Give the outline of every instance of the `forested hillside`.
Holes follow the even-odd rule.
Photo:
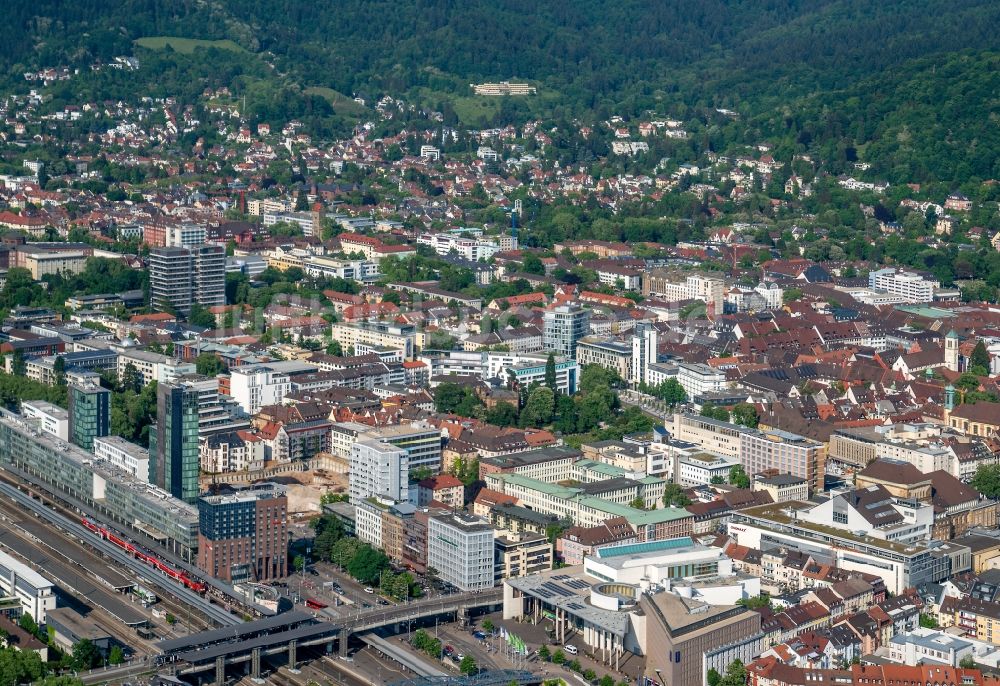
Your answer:
[[[540,95],[503,108],[490,105],[458,111],[465,124],[476,126],[531,116],[598,118],[614,113],[630,116],[649,110],[682,117],[698,108],[723,107],[740,112],[745,124],[796,147],[827,146],[850,158],[871,142],[869,153],[879,152],[881,170],[901,179],[996,175],[989,150],[996,150],[996,57],[1000,41],[1000,4],[989,0],[710,0],[694,3],[677,0],[418,0],[336,0],[327,4],[297,0],[13,0],[7,4],[8,38],[0,44],[0,67],[11,81],[27,67],[86,64],[137,51],[168,72],[170,79],[144,69],[148,85],[192,90],[235,74],[252,84],[270,83],[271,92],[253,102],[289,103],[301,115],[328,116],[327,107],[302,92],[312,86],[363,96],[407,95],[435,108],[451,108],[457,99],[469,97],[469,82],[520,78],[539,85]],[[150,35],[233,40],[248,52],[222,57],[221,72],[203,69],[197,57],[152,55],[132,42]]]

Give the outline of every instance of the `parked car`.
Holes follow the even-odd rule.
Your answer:
[[[564,645],[564,651],[571,655],[577,655],[579,651],[575,645]]]

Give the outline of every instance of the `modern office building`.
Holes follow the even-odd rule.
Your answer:
[[[28,482],[39,484],[62,498],[98,513],[102,518],[134,536],[152,538],[186,560],[193,561],[193,553],[197,544],[198,516],[196,509],[151,484],[146,482],[78,447],[37,430],[33,422],[17,414],[0,409],[0,461],[6,469]]]
[[[809,501],[779,503],[742,509],[734,512],[727,531],[738,544],[766,552],[773,550],[797,551],[809,555],[817,562],[883,577],[888,591],[899,594],[903,589],[939,582],[950,574],[950,563],[946,556],[936,554],[927,544],[910,539],[890,540],[882,537],[891,531],[871,525],[860,533],[850,530],[847,523],[858,518],[845,511],[839,521],[832,518],[832,513],[821,523],[823,511],[811,512],[818,504]],[[908,515],[897,512],[897,508],[879,504],[879,508],[865,512],[886,512],[894,527],[901,527],[900,518]],[[840,504],[833,502],[826,506],[835,509]]]
[[[826,449],[823,444],[796,434],[775,429],[755,430],[731,423],[696,415],[679,413],[674,415],[670,433],[674,439],[695,443],[710,452],[732,457],[738,457],[748,475],[752,476],[771,469],[805,479],[811,489],[822,490],[825,471]]]
[[[355,504],[370,498],[377,498],[389,501],[404,501],[409,499],[409,455],[406,450],[388,443],[372,439],[358,440],[352,447],[350,459],[349,486],[350,501]]]
[[[439,578],[464,592],[477,591],[493,587],[495,562],[494,531],[490,525],[478,518],[463,514],[450,514],[429,518],[427,533],[427,566],[437,570]]]
[[[225,304],[225,247],[203,244],[189,247],[154,248],[150,255],[150,283],[152,307],[160,311],[171,310],[185,316],[189,315],[194,304],[208,307]]]
[[[199,436],[199,390],[196,386],[180,382],[161,384],[157,387],[157,421],[155,429],[155,439],[151,439],[151,453],[150,476],[153,483],[177,498],[189,503],[196,502],[200,489],[198,481],[200,459]]]
[[[96,384],[88,383],[86,384],[70,384],[68,388],[69,412],[69,440],[85,450],[92,451],[94,447],[94,438],[108,436],[110,432],[110,391]]]
[[[561,355],[575,360],[577,343],[589,333],[589,326],[590,314],[589,310],[569,305],[560,305],[544,312],[543,319],[543,345],[547,351],[555,351],[557,355]]]
[[[436,474],[441,469],[442,453],[442,441],[440,429],[425,423],[411,423],[385,426],[368,431],[368,435],[373,439],[396,447],[406,451],[408,458],[408,469],[413,470],[426,467]]]
[[[17,599],[21,605],[22,613],[30,615],[39,625],[46,621],[46,613],[56,607],[56,597],[54,584],[30,567],[4,552],[0,552],[0,589],[4,597]]]
[[[706,683],[709,668],[723,673],[733,659],[752,660],[765,648],[764,635],[761,631],[761,614],[738,605],[713,605],[669,593],[643,594],[637,603],[647,618],[646,631],[647,657],[643,683],[659,686],[701,686]],[[722,657],[718,653],[722,647],[730,648]],[[716,658],[709,663],[708,657]]]
[[[214,578],[229,582],[265,582],[283,578],[288,574],[287,556],[289,536],[287,519],[288,507],[287,498],[282,487],[275,484],[261,484],[248,489],[226,494],[202,496],[199,500],[198,567]]]

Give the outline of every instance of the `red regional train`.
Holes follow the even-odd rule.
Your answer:
[[[200,594],[204,594],[207,590],[207,584],[201,581],[192,578],[186,573],[172,567],[149,551],[128,541],[112,530],[94,522],[86,517],[82,517],[81,522],[87,529],[125,551],[134,557],[156,568],[175,581]]]

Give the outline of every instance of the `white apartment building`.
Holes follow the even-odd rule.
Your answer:
[[[142,376],[143,384],[147,385],[154,381],[162,384],[172,382],[181,376],[196,373],[196,367],[194,363],[180,361],[162,354],[141,350],[136,350],[115,347],[118,353],[116,370],[119,380],[123,379],[127,369],[131,366]]]
[[[454,253],[470,261],[489,260],[499,249],[499,245],[495,242],[479,238],[468,238],[452,233],[429,233],[419,235],[416,243],[432,247],[438,255],[448,255]]]
[[[291,211],[293,206],[290,200],[269,199],[247,199],[247,210],[250,215],[256,216],[260,216],[265,213],[274,213]]]
[[[423,145],[420,149],[420,157],[421,157],[436,161],[440,159],[440,149],[434,146],[428,145]]]
[[[723,371],[701,363],[677,363],[678,370],[676,378],[687,394],[690,399],[696,396],[723,390],[726,386],[726,375]]]
[[[316,215],[310,212],[268,211],[262,212],[262,222],[265,227],[273,226],[278,223],[286,223],[298,225],[302,230],[304,235],[308,237],[314,235],[314,231],[318,233],[316,223]]]
[[[631,372],[628,378],[632,383],[650,383],[648,376],[649,365],[658,363],[658,330],[650,324],[639,322],[636,326],[631,339],[632,354],[631,359]]]
[[[206,226],[190,223],[179,224],[166,227],[165,236],[165,247],[175,247],[188,248],[196,245],[206,243],[207,231]]]
[[[377,499],[373,498],[370,500],[364,500],[356,504],[355,511],[355,532],[358,539],[378,548],[382,548],[382,520],[383,504]]]
[[[368,439],[357,441],[352,447],[350,459],[349,487],[350,501],[356,505],[368,498],[375,497],[393,501],[403,501],[408,500],[409,455],[406,450],[381,441]]]
[[[494,532],[491,526],[481,519],[464,514],[457,513],[452,515],[438,516],[428,518],[427,543],[427,565],[438,571],[439,578],[453,585],[464,592],[478,591],[494,587]]]
[[[766,305],[768,309],[778,309],[782,307],[783,301],[784,289],[773,282],[762,282],[754,288],[754,291],[764,298]]]
[[[23,613],[28,614],[39,624],[45,623],[48,611],[56,608],[56,597],[53,583],[35,571],[30,567],[4,552],[0,552],[0,589],[5,597],[17,598],[21,605]]]
[[[127,472],[138,480],[147,483],[149,482],[149,451],[118,436],[94,437],[94,453],[96,458],[105,460],[117,468]]]
[[[880,289],[892,294],[897,294],[914,303],[932,302],[936,291],[940,288],[940,282],[927,279],[917,273],[891,268],[883,268],[869,273],[869,286],[874,289]]]
[[[673,302],[692,299],[700,300],[713,307],[715,312],[720,313],[723,309],[725,290],[725,282],[720,278],[698,274],[676,274],[668,273],[649,273],[643,280],[644,295],[668,302]]]
[[[310,256],[303,260],[301,267],[307,275],[319,278],[339,278],[358,281],[375,280],[381,276],[378,263],[370,260],[348,260],[322,256]]]
[[[279,372],[266,365],[246,365],[234,368],[230,372],[230,394],[247,415],[255,415],[263,406],[281,403],[283,399],[291,390],[290,376],[286,373]]]
[[[685,455],[678,458],[675,464],[675,482],[685,488],[713,483],[712,478],[720,477],[724,482],[728,482],[730,471],[733,467],[741,464],[738,458],[727,456],[700,452],[693,455]]]
[[[361,345],[377,346],[399,350],[407,361],[412,359],[416,348],[416,331],[412,325],[403,325],[384,322],[369,322],[361,324],[338,323],[333,324],[331,328],[331,335],[333,339],[339,342],[344,350]]]
[[[23,401],[21,405],[21,413],[27,418],[37,420],[42,431],[65,441],[69,441],[69,414],[66,410],[46,401]]]

